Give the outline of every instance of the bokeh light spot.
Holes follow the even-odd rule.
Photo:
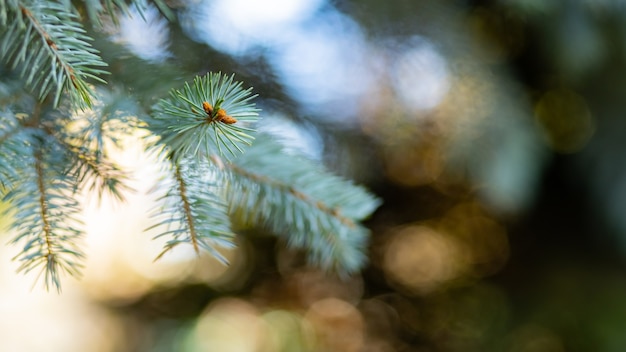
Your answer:
[[[163,18],[158,10],[155,6],[149,4],[144,6],[140,11],[134,4],[126,15],[121,16],[120,20],[119,27],[115,27],[115,32],[111,37],[113,41],[123,44],[132,52],[139,57],[145,60],[155,62],[161,62],[170,57],[171,53],[168,51],[169,41],[169,30],[167,21]]]
[[[412,40],[410,48],[398,53],[398,56],[394,63],[394,68],[392,71],[392,78],[394,87],[396,92],[405,106],[411,111],[429,110],[437,106],[443,99],[446,95],[450,87],[449,77],[446,62],[444,58],[435,48],[431,43],[418,37]]]
[[[221,51],[234,55],[243,55],[256,46],[271,45],[277,42],[287,33],[293,31],[298,24],[313,15],[318,8],[323,4],[324,0],[301,0],[297,1],[273,0],[260,2],[247,0],[220,0],[216,1],[200,1],[191,5],[183,16],[183,25],[187,30],[190,36],[201,42],[205,42]]]
[[[267,344],[268,325],[259,316],[257,309],[249,303],[235,298],[224,298],[213,302],[206,311],[199,319],[191,337],[192,343],[198,350],[230,352],[251,352],[258,351],[259,347]]]
[[[230,21],[234,26],[234,28],[248,35],[263,35],[262,31],[275,26],[281,27],[294,22],[298,21],[314,12],[325,0],[268,0],[261,2],[246,0],[219,0],[215,2],[215,11],[219,13],[221,19]]]
[[[328,12],[316,19],[282,34],[281,42],[269,51],[267,59],[276,71],[279,79],[284,85],[288,93],[307,111],[315,114],[317,118],[336,123],[350,124],[358,111],[358,99],[365,94],[372,85],[376,83],[370,71],[370,50],[362,29],[350,18],[337,12]]]
[[[312,333],[303,322],[301,316],[292,312],[281,310],[274,310],[263,314],[262,318],[270,327],[269,339],[271,346],[267,351],[305,351],[313,340]]]
[[[429,227],[418,225],[412,225],[403,228],[393,235],[384,254],[384,268],[387,278],[419,294],[426,294],[440,288],[449,281],[455,278],[459,272],[460,247],[456,240],[445,234],[436,231]]]
[[[351,304],[335,298],[327,298],[314,303],[310,308],[305,315],[305,319],[311,324],[316,334],[317,339],[316,343],[319,351],[333,351],[356,352],[362,350],[364,342],[364,323],[363,318],[359,311]]]
[[[438,228],[445,232],[453,235],[463,247],[464,273],[476,277],[483,277],[495,273],[500,270],[507,261],[509,256],[509,248],[508,237],[505,228],[489,216],[480,204],[473,202],[459,204],[453,208],[440,220]]]
[[[575,152],[583,148],[587,143],[593,134],[594,130],[594,123],[590,111],[584,98],[570,90],[564,89],[547,91],[537,103],[535,107],[535,115],[537,120],[543,129],[546,138],[549,145],[556,151],[564,153],[570,153]]]

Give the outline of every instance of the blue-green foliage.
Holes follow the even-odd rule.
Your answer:
[[[310,262],[327,269],[333,269],[340,272],[354,272],[361,268],[366,260],[364,254],[370,232],[359,223],[371,214],[381,202],[363,188],[331,174],[322,168],[319,164],[300,156],[285,152],[280,144],[267,135],[260,135],[253,146],[231,165],[227,166],[229,186],[225,193],[233,217],[246,224],[260,225],[285,238],[291,246],[308,249]]]
[[[127,174],[110,159],[106,146],[122,147],[119,137],[144,127],[148,132],[149,151],[159,154],[164,176],[154,192],[162,192],[153,218],[158,237],[167,240],[160,256],[180,245],[190,245],[197,251],[206,251],[226,263],[218,247],[233,247],[235,235],[231,223],[264,228],[287,239],[290,245],[307,250],[311,263],[343,273],[355,272],[364,265],[368,231],[360,222],[375,210],[380,202],[364,189],[333,175],[314,162],[287,152],[267,135],[255,135],[260,113],[253,100],[256,96],[232,75],[212,73],[197,77],[151,107],[141,106],[142,97],[130,97],[122,90],[93,87],[87,82],[102,83],[100,67],[105,66],[79,21],[78,13],[85,13],[94,24],[102,25],[100,16],[104,13],[115,21],[115,11],[127,12],[127,3],[116,0],[74,2],[66,1],[0,0],[0,103],[0,180],[5,200],[11,204],[12,227],[16,234],[12,242],[22,248],[16,258],[20,263],[19,271],[41,270],[46,288],[60,288],[60,274],[79,275],[83,255],[79,249],[83,232],[79,218],[81,209],[76,197],[77,190],[89,190],[101,196],[106,193],[121,201],[129,189],[126,185]],[[157,6],[167,15],[164,2],[156,1]]]
[[[155,224],[150,228],[160,228],[160,232],[155,238],[163,237],[168,238],[163,251],[157,259],[173,248],[184,243],[191,245],[196,251],[203,250],[207,251],[224,264],[228,261],[218,252],[217,247],[233,247],[234,234],[230,231],[230,220],[228,214],[228,207],[218,192],[219,187],[216,183],[217,174],[215,168],[206,163],[199,163],[195,160],[189,158],[185,159],[181,158],[174,162],[166,156],[162,162],[165,167],[165,176],[156,189],[166,189],[165,194],[158,199],[159,205],[152,214]]]
[[[14,258],[20,262],[18,271],[29,272],[35,269],[40,269],[39,276],[44,275],[44,286],[48,289],[53,286],[60,290],[60,272],[78,275],[83,255],[79,248],[79,240],[83,232],[78,217],[80,210],[79,204],[72,195],[75,185],[76,179],[70,176],[64,166],[68,164],[66,150],[54,137],[46,135],[35,129],[26,129],[14,136],[16,143],[20,143],[18,154],[12,156],[19,158],[21,162],[16,174],[19,178],[12,180],[11,190],[5,194],[5,199],[11,202],[10,214],[15,218],[11,226],[17,234],[12,243],[22,246],[21,252]]]
[[[68,95],[72,102],[80,107],[89,107],[92,101],[92,91],[87,81],[105,82],[98,76],[106,72],[98,67],[107,66],[100,58],[97,51],[90,45],[91,38],[86,35],[74,11],[68,10],[66,5],[52,1],[40,1],[34,0],[12,1],[0,0],[0,61],[8,64],[13,69],[17,69],[24,80],[25,84],[37,94],[41,101],[52,93],[53,105],[58,106],[64,93]]]
[[[210,73],[204,76],[195,78],[192,86],[185,82],[183,90],[172,90],[169,99],[162,99],[155,108],[150,126],[152,133],[161,137],[161,143],[169,147],[174,157],[190,155],[204,157],[217,153],[227,158],[235,157],[251,144],[254,138],[252,126],[258,119],[258,112],[251,100],[255,97],[251,92],[251,88],[243,89],[242,82],[234,82],[234,76],[227,77],[219,73]],[[204,109],[203,103],[208,103],[215,112],[221,108],[238,121],[233,124],[226,124],[213,119]]]

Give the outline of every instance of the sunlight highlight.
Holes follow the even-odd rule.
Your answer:
[[[309,17],[320,7],[324,0],[301,0],[297,1],[279,0],[260,1],[240,0],[219,0],[211,2],[205,1],[189,7],[187,12],[183,16],[182,25],[187,28],[188,34],[199,41],[205,42],[219,50],[234,55],[240,55],[257,46],[275,42],[292,29],[297,23],[305,20]]]
[[[148,61],[161,62],[172,55],[167,49],[169,45],[169,29],[167,21],[163,18],[158,10],[155,6],[149,4],[144,6],[140,13],[136,6],[132,6],[127,15],[121,16],[119,26],[117,33],[113,34],[111,38],[115,42],[121,43],[137,56]]]
[[[442,102],[450,88],[449,75],[445,59],[430,42],[416,36],[411,42],[409,47],[399,52],[397,58],[393,63],[393,68],[391,74],[393,85],[396,93],[407,108],[412,111],[420,111],[433,109]]]

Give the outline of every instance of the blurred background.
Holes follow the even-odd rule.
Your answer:
[[[359,0],[201,0],[182,2],[171,0],[177,23],[170,23],[150,4],[141,13],[120,18],[120,23],[92,33],[111,70],[109,89],[148,105],[196,75],[215,70],[233,74],[260,95],[256,102],[263,109],[260,129],[279,135],[293,148],[322,163],[335,172],[367,186],[385,202],[367,222],[372,231],[368,266],[360,273],[344,280],[306,266],[302,255],[267,233],[241,234],[238,248],[224,253],[232,263],[229,267],[181,249],[153,263],[163,244],[151,240],[148,214],[155,201],[149,192],[156,170],[133,135],[116,155],[119,163],[133,171],[135,192],[122,204],[106,199],[99,203],[85,196],[87,234],[84,247],[88,257],[82,279],[66,278],[60,296],[33,285],[34,276],[15,275],[16,263],[9,261],[20,249],[12,246],[0,246],[0,346],[2,351],[220,351],[224,352],[321,351],[509,352],[626,351],[626,3],[619,0]]]

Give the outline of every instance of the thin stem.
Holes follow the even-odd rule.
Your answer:
[[[54,256],[52,246],[52,239],[51,228],[48,217],[48,204],[45,196],[46,192],[42,162],[42,156],[40,150],[35,153],[35,166],[39,196],[40,213],[43,224],[43,230],[46,246],[46,253],[45,257],[49,265],[54,265]]]
[[[77,79],[73,68],[64,60],[62,55],[59,53],[58,48],[56,44],[52,39],[50,35],[33,14],[33,13],[24,6],[20,5],[20,9],[23,15],[26,16],[31,23],[34,29],[38,32],[40,37],[44,40],[49,51],[54,59],[61,67],[66,76],[69,77],[71,83],[74,88],[80,91],[80,88],[77,83]],[[61,87],[63,82],[57,82],[59,85],[59,90]]]
[[[252,173],[232,163],[220,163],[232,171],[259,183],[269,184],[275,187],[283,190],[289,193],[296,198],[312,206],[329,215],[338,219],[343,224],[352,228],[357,227],[353,220],[347,217],[343,216],[338,208],[334,208],[327,205],[321,201],[316,200],[292,186],[288,184],[275,180],[263,175]],[[210,158],[213,160],[222,160],[214,155]]]
[[[199,249],[197,235],[194,224],[192,211],[191,206],[189,200],[187,196],[187,191],[185,182],[182,177],[180,166],[177,162],[175,165],[175,177],[178,184],[178,188],[180,193],[180,197],[182,202],[186,220],[189,228],[191,241],[195,252],[199,254]]]

